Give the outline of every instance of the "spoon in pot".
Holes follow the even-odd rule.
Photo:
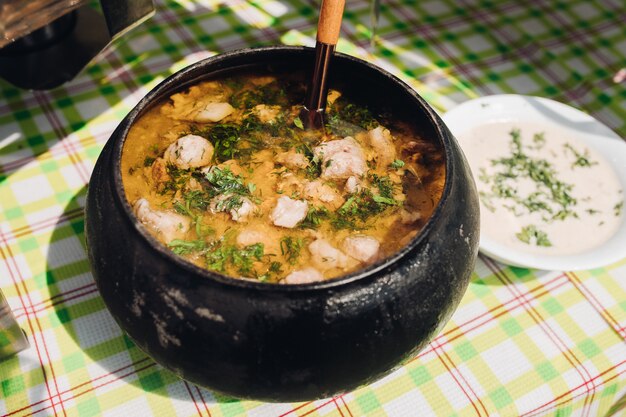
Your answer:
[[[345,2],[345,0],[322,0],[316,40],[314,69],[312,77],[308,85],[304,106],[300,113],[300,118],[305,129],[317,129],[324,126],[324,112],[326,107],[328,90],[327,84],[330,65],[339,36],[340,29]]]

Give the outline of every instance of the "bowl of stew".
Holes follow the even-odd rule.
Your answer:
[[[154,360],[186,380],[229,396],[269,401],[300,401],[331,396],[370,383],[395,369],[422,349],[446,324],[466,290],[478,251],[479,227],[478,199],[471,174],[460,148],[440,118],[412,88],[384,70],[349,55],[337,54],[333,62],[324,130],[305,130],[298,116],[314,54],[311,48],[282,46],[235,51],[211,57],[175,73],[149,92],[120,124],[107,143],[92,173],[86,207],[87,247],[94,277],[107,308],[127,335]]]

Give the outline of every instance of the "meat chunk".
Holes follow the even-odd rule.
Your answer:
[[[308,210],[308,203],[305,201],[294,200],[285,196],[279,198],[275,207],[270,215],[270,219],[274,225],[287,228],[293,228],[306,217]]]
[[[281,106],[272,106],[263,104],[259,104],[252,109],[252,113],[263,123],[271,123],[275,121],[281,111]]]
[[[236,239],[237,246],[244,248],[248,246],[260,243],[264,245],[265,253],[280,253],[280,244],[278,240],[273,238],[271,234],[266,231],[246,228],[246,229],[240,231]]]
[[[228,211],[233,221],[242,222],[246,220],[248,216],[254,212],[255,206],[253,202],[250,199],[236,195],[230,194],[216,196],[211,202],[209,206],[210,211],[213,213]]]
[[[336,268],[345,268],[354,263],[346,256],[343,252],[332,246],[329,242],[324,239],[320,238],[309,244],[308,248],[312,256],[312,261],[317,268],[323,271]]]
[[[212,102],[208,103],[199,109],[193,116],[194,121],[203,123],[210,122],[217,122],[223,119],[233,113],[234,109],[229,103],[225,102]]]
[[[325,179],[346,179],[351,176],[361,176],[365,174],[367,170],[366,160],[363,151],[358,143],[351,137],[347,137],[343,139],[325,142],[314,148],[314,155],[322,161],[322,170],[321,177]]]
[[[301,194],[305,185],[306,181],[290,172],[282,172],[276,185],[276,190],[278,193],[282,193],[290,195],[297,194]]]
[[[253,202],[247,198],[243,196],[241,205],[239,208],[231,210],[230,213],[233,220],[237,222],[241,222],[243,221],[254,212],[255,206]]]
[[[244,247],[259,243],[263,243],[265,234],[259,231],[246,229],[240,232],[237,236],[236,241],[239,246]]]
[[[145,226],[153,231],[163,242],[168,243],[175,239],[183,237],[186,232],[190,230],[190,219],[176,213],[158,210],[151,210],[148,200],[141,198],[134,203],[133,209],[139,221]]]
[[[366,235],[355,235],[345,238],[342,245],[342,249],[350,256],[364,263],[369,263],[373,262],[377,259],[380,247],[378,240],[373,237]]]
[[[305,198],[315,201],[317,201],[328,204],[333,210],[337,209],[344,203],[344,199],[336,189],[327,184],[324,184],[320,179],[306,183],[303,190]]]
[[[164,184],[171,180],[171,178],[167,171],[166,161],[162,158],[157,158],[153,163],[151,169],[151,176],[159,191],[162,189]]]
[[[292,150],[287,152],[283,152],[276,155],[276,161],[281,164],[289,168],[294,169],[306,169],[309,165],[309,161],[304,154]]]
[[[161,107],[161,113],[168,117],[178,120],[197,122],[203,123],[212,122],[218,122],[233,113],[235,109],[226,101],[226,95],[223,86],[218,81],[202,82],[202,87],[198,86],[191,86],[188,91],[175,94],[170,97],[170,102]]]
[[[355,177],[354,176],[350,176],[346,181],[344,188],[345,192],[352,194],[359,192],[362,188],[362,187],[359,180]]]
[[[195,135],[187,135],[180,138],[169,146],[164,153],[164,160],[175,165],[181,169],[187,169],[201,167],[208,165],[211,161],[214,151],[213,145],[203,137]]]
[[[294,271],[287,275],[281,282],[285,284],[302,284],[316,282],[324,280],[323,274],[316,269],[311,267],[303,269]]]
[[[376,154],[377,170],[385,170],[396,158],[396,152],[391,135],[390,131],[382,126],[378,126],[377,128],[373,129],[368,132],[368,137],[371,145]]]

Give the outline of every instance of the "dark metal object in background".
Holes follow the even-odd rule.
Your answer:
[[[0,292],[0,360],[6,357],[14,354],[29,347],[28,341],[23,332],[18,325],[1,291]]]
[[[155,10],[153,0],[100,0],[100,10],[86,4],[59,17],[45,25],[14,40],[0,50],[0,76],[19,88],[40,90],[54,88],[72,79],[96,56],[113,41],[151,16]]]
[[[303,111],[301,112],[300,116],[304,125],[308,128],[321,128],[324,123],[323,117],[326,106],[328,89],[327,85],[331,59],[335,51],[335,45],[326,44],[318,41],[315,48],[316,52],[315,59],[314,68],[311,79],[309,83]]]

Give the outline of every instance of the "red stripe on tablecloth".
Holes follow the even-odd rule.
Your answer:
[[[489,414],[486,408],[479,395],[477,395],[470,383],[464,376],[460,369],[458,369],[455,363],[445,350],[441,342],[436,342],[441,350],[441,352],[445,357],[451,365],[452,372],[457,371],[458,375],[466,385],[467,387],[478,402],[487,417]],[[448,344],[447,340],[444,344]]]
[[[604,68],[610,67],[613,65],[604,55],[600,53],[600,49],[596,45],[592,45],[587,42],[588,37],[580,35],[577,24],[568,24],[568,21],[562,19],[559,13],[559,11],[549,7],[554,5],[553,1],[550,6],[541,1],[538,1],[533,4],[538,5],[539,9],[545,12],[555,19],[562,30],[567,33],[569,38],[576,40],[575,44],[583,48],[591,54],[596,56],[603,64]]]
[[[501,37],[510,44],[515,44],[514,40],[508,35],[508,32],[497,25],[492,25],[490,20],[491,14],[474,13],[476,14],[473,14],[492,30],[493,34]],[[538,71],[543,71],[555,84],[560,86],[561,82],[559,79],[549,68],[536,66]],[[518,49],[519,55],[524,56],[531,62],[534,64],[533,53],[528,53],[522,49]],[[573,95],[571,91],[566,89],[564,90],[561,88],[565,95],[573,101],[577,101],[577,98]],[[458,0],[469,10],[473,10],[474,6],[473,4],[469,4],[466,0]]]
[[[95,282],[91,282],[82,286],[59,293],[49,298],[33,304],[30,311],[34,311],[39,312],[44,310],[42,309],[48,308],[57,303],[56,299],[69,295],[77,291],[83,290],[91,287],[95,286]],[[16,317],[20,316],[25,314],[22,307],[14,308],[13,311]],[[33,310],[34,307],[39,306],[46,304],[47,303],[51,303],[43,308],[36,309],[38,310]]]
[[[589,297],[586,296],[576,284],[575,281],[570,279],[573,285],[589,303],[600,315],[604,319],[608,322],[609,326],[615,329],[612,325],[610,321],[602,314],[603,309],[600,306],[600,309],[596,308],[596,307]],[[596,391],[594,386],[594,390],[592,393],[591,397],[586,397],[583,406],[583,411],[584,411],[588,401],[588,407],[587,416],[591,411],[591,405],[594,399]],[[578,278],[573,272],[569,272],[573,277]],[[582,281],[578,280],[581,287],[584,287]],[[609,318],[613,318],[607,310],[607,314]],[[592,296],[595,301],[598,299]],[[570,278],[570,275],[565,274]],[[619,330],[617,335],[620,335]]]
[[[276,417],[286,417],[291,414],[304,407],[312,403],[312,401],[308,401],[301,404],[289,411],[278,416]]]
[[[431,346],[433,346],[433,350],[437,353],[437,357],[444,366],[455,382],[459,387],[472,406],[476,412],[477,416],[483,416],[479,410],[476,405],[463,386],[457,379],[455,375],[451,370],[445,360],[438,354],[437,350],[440,349],[444,354],[443,350],[438,342],[431,342]]]
[[[16,261],[15,261],[9,247],[4,240],[4,235],[0,232],[0,239],[3,243],[9,256],[5,256],[2,246],[0,244],[0,252],[6,261],[7,268],[21,304],[26,312],[28,309],[21,293],[19,282],[21,282],[26,297],[29,303],[32,303],[27,289],[24,283]],[[34,320],[39,328],[39,333],[42,334],[41,326],[36,316],[32,319],[27,313],[27,322],[30,329],[35,348],[42,371],[45,386],[51,403],[53,403],[51,390],[48,382],[48,378],[43,361],[38,340],[32,321]],[[42,341],[44,344],[43,349],[48,359],[54,385],[55,385],[58,394],[58,389],[52,365],[49,356],[45,347],[45,341],[42,336]],[[66,415],[63,403],[61,403],[61,409],[64,415]],[[56,408],[52,405],[53,410],[56,415],[57,412]],[[11,260],[15,269],[15,273],[11,267]],[[18,277],[16,279],[16,273]]]
[[[451,342],[459,338],[468,334],[472,331],[477,329],[498,318],[505,314],[510,313],[522,305],[521,301],[521,297],[513,297],[512,299],[493,308],[445,332],[436,337],[433,341],[438,342],[443,338],[447,338],[447,342]],[[529,294],[537,292],[540,288],[544,290],[534,295],[535,300],[551,292],[550,291],[557,289],[568,283],[563,274],[556,277],[544,284],[538,286],[528,291]],[[435,349],[430,345],[413,358],[409,360],[409,363],[430,353]],[[475,324],[473,327],[462,329],[467,325],[476,321],[480,318],[487,316],[489,315],[486,321]],[[452,336],[449,335],[456,331],[460,332]],[[548,289],[547,286],[556,283],[554,286]],[[496,310],[503,310],[496,313]]]
[[[527,299],[525,295],[520,292],[506,274],[495,265],[492,260],[483,255],[479,255],[490,270],[504,283],[506,288],[513,294],[517,294],[523,298],[523,305],[531,318],[563,354],[565,358],[572,366],[579,375],[582,381],[589,381],[591,384],[591,393],[586,383],[585,386],[590,394],[594,395],[596,388],[590,373],[567,345],[550,326],[536,309],[531,305],[532,299]],[[583,412],[587,404],[587,398],[583,406]]]
[[[33,307],[31,307],[30,311],[32,314],[36,314],[45,310],[55,305],[78,299],[84,296],[98,292],[98,288],[91,288],[91,289],[78,294],[75,294],[69,297],[57,300],[47,305],[44,305],[36,309]],[[28,313],[23,312],[19,314],[15,314],[16,319]],[[91,285],[95,287],[95,284],[89,284]]]
[[[68,156],[68,150],[63,147],[51,149],[54,144],[46,144],[50,147],[46,151],[38,155],[31,155],[8,162],[3,165],[0,165],[0,172],[8,174],[12,171],[17,170],[35,160],[42,162],[57,157]],[[98,135],[91,135],[83,139],[77,139],[81,141],[83,146],[90,146],[100,140],[102,134]],[[69,140],[69,135],[68,137],[63,140]],[[58,138],[56,142],[59,142]]]
[[[442,48],[443,55],[455,64],[452,70],[464,74],[466,78],[478,87],[483,87],[484,90],[487,90],[488,94],[492,94],[484,83],[480,82],[478,78],[471,75],[474,70],[477,69],[483,73],[487,71],[491,65],[502,62],[510,62],[506,54],[496,55],[490,58],[484,59],[478,61],[465,63],[454,59],[453,55],[449,54]],[[420,25],[422,23],[413,19],[413,23],[419,27],[426,27],[433,28],[437,27],[450,28],[453,27],[444,23],[436,25],[431,24],[427,25]],[[479,18],[492,13],[488,10],[474,10],[472,16],[473,18],[477,17]],[[537,49],[530,46],[523,45],[516,49],[516,50],[520,51],[525,48],[529,48],[532,52]],[[507,9],[512,9],[516,6],[524,6],[520,4],[508,6]],[[431,42],[436,41],[433,36],[428,36]],[[411,20],[408,14],[404,15],[407,20]],[[464,21],[467,22],[467,17],[464,17]]]
[[[84,209],[81,207],[79,208],[70,210],[67,212],[60,215],[40,220],[31,224],[6,232],[4,238],[7,244],[11,243],[21,237],[26,236],[47,230],[48,229],[55,226],[60,223],[74,220],[82,217]]]
[[[312,413],[320,410],[328,405],[334,401],[334,398],[331,398],[331,399],[319,405],[316,405],[315,408],[312,409],[299,416],[300,417],[304,417]],[[294,411],[298,408],[296,408],[292,411]]]
[[[340,399],[348,413],[350,417],[354,417],[354,416],[351,411],[344,397],[346,395],[341,395],[337,397]]]
[[[108,376],[111,376],[118,372],[122,371],[130,367],[138,365],[143,362],[150,360],[148,357],[141,359],[111,372],[95,378],[77,385],[67,390],[61,392],[54,397],[65,394],[81,387],[99,380],[104,378]],[[5,416],[6,417],[12,416],[17,413],[37,405],[44,403],[45,401],[52,400],[52,398],[46,399],[35,402],[17,410],[15,410]],[[130,375],[131,374],[125,374],[127,375],[117,377],[117,379]],[[156,365],[153,361],[148,367]],[[54,404],[52,401],[52,405],[45,408],[51,408]],[[142,370],[146,369],[146,367],[140,369]],[[140,372],[137,369],[136,372]],[[99,385],[98,387],[105,385]],[[93,387],[94,390],[97,387]]]
[[[200,398],[201,399],[205,409],[207,411],[208,417],[211,417],[211,414],[206,402],[204,398],[200,389],[196,385],[195,387],[197,392]]]
[[[576,398],[587,393],[583,392],[575,396],[571,395],[575,391],[582,387],[587,385],[587,380],[585,382],[565,393],[564,393],[550,401],[529,411],[519,417],[530,417],[537,414],[539,412],[546,411],[546,407],[551,406],[548,410],[553,409],[559,406],[572,401]],[[595,380],[602,377],[606,374],[614,370],[620,366],[626,364],[626,360],[625,360],[603,371],[591,379]],[[626,374],[626,369],[623,370],[608,378],[603,380],[598,387],[599,387],[623,374]],[[570,395],[570,398],[560,402],[558,401],[567,395]]]
[[[120,379],[142,371],[156,365],[156,363],[152,363],[147,365],[140,369],[134,370],[115,379],[110,380],[99,385],[88,389],[77,394],[72,393],[72,398],[74,399],[95,390],[95,389],[103,387],[112,383]],[[31,416],[46,410],[51,407],[44,407],[28,415]],[[23,416],[24,417],[27,415]]]
[[[341,416],[341,417],[345,417],[345,416],[340,406],[337,401],[336,397],[332,397],[334,398],[332,400],[336,408],[339,412]]]
[[[65,130],[48,100],[46,93],[38,92],[32,92],[43,111],[44,115],[51,125],[55,134],[57,135],[59,142],[67,151],[68,156],[79,177],[84,182],[82,183],[87,184],[89,180],[89,175],[84,166],[73,145],[64,139],[68,136]]]
[[[194,396],[191,390],[187,381],[182,381],[197,411],[200,416],[202,416],[202,414]]]
[[[487,86],[477,81],[477,77],[473,76],[471,72],[467,71],[463,68],[461,63],[454,54],[450,53],[443,43],[439,43],[436,34],[432,33],[429,27],[415,20],[412,15],[406,12],[404,7],[398,7],[397,11],[401,14],[404,20],[415,25],[416,31],[420,33],[432,44],[434,48],[439,50],[442,55],[455,66],[456,71],[464,75],[468,81],[472,82],[479,90],[488,95],[494,93]]]
[[[620,325],[619,321],[613,317],[609,311],[603,307],[601,302],[597,299],[593,293],[587,289],[582,280],[573,272],[567,272],[566,275],[577,289],[590,303],[594,308],[622,338],[626,338],[626,332],[624,332],[624,328]]]
[[[300,415],[299,417],[303,417],[308,415],[323,408],[329,404],[334,402],[336,397],[334,397],[321,404],[317,405],[313,408]],[[308,405],[315,403],[311,401],[309,401],[301,404],[289,411],[282,414],[276,417],[286,417],[294,413]]]

